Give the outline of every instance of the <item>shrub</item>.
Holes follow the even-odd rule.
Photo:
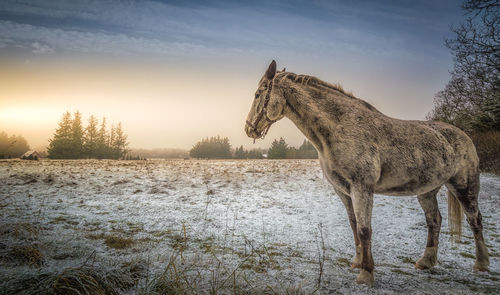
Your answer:
[[[476,147],[477,152],[480,160],[480,168],[482,172],[487,172],[491,173],[500,174],[500,131],[489,131],[485,132],[475,132],[470,135]]]

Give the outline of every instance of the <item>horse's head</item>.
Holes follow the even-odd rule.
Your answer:
[[[255,139],[264,137],[272,124],[282,118],[285,105],[285,101],[282,94],[277,91],[274,80],[276,73],[276,62],[273,60],[259,83],[252,106],[248,115],[245,128],[246,134],[250,137]]]

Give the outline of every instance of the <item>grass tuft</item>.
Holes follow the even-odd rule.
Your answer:
[[[134,240],[128,238],[124,238],[117,236],[106,236],[105,240],[104,241],[107,246],[111,248],[118,249],[124,249],[129,247],[133,245],[134,244]]]
[[[17,239],[22,240],[33,240],[37,238],[39,234],[39,227],[33,224],[29,223],[12,223],[10,224],[1,224],[0,236],[4,237],[11,236]]]
[[[417,262],[413,259],[408,257],[401,256],[398,256],[398,258],[400,258],[403,263],[415,264]]]
[[[107,268],[102,265],[97,266],[84,264],[78,267],[71,267],[55,273],[51,272],[23,273],[13,273],[0,275],[3,282],[0,285],[0,293],[5,294],[39,294],[43,295],[48,294],[64,295],[83,294],[108,294],[112,295],[125,293],[124,291],[129,290],[137,284],[137,280],[128,267],[119,267]],[[141,277],[145,276],[141,273]]]
[[[458,253],[463,257],[468,258],[475,259],[476,257],[472,254],[467,253],[463,252]]]
[[[43,256],[41,252],[36,245],[22,245],[13,247],[8,258],[11,258],[8,260],[13,260],[19,262],[23,264],[27,264],[31,266],[40,267],[44,261]]]
[[[346,267],[350,267],[351,265],[351,264],[350,260],[346,258],[340,257],[341,258],[337,258],[336,261],[338,265]]]
[[[86,238],[93,240],[104,240],[105,245],[109,247],[109,248],[118,249],[124,249],[129,247],[136,243],[133,239],[120,237],[120,236],[111,235],[107,235],[102,233],[98,234],[90,234],[86,235]]]

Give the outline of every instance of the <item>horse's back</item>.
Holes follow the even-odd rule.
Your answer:
[[[456,185],[461,184],[464,186],[469,186],[471,185],[479,187],[479,175],[480,171],[479,166],[479,159],[472,139],[464,132],[460,129],[452,125],[446,123],[430,121],[426,123],[432,128],[441,133],[448,141],[453,148],[456,161],[455,169],[453,175],[447,182]]]
[[[426,125],[440,133],[449,143],[453,148],[455,156],[457,159],[457,169],[461,169],[478,170],[479,163],[479,159],[473,142],[469,136],[463,131],[457,127],[443,122],[433,121],[423,121],[422,123]]]

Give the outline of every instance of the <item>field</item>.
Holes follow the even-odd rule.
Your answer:
[[[376,196],[373,215],[373,251],[376,267],[376,283],[372,289],[355,284],[356,272],[348,270],[354,251],[352,234],[344,208],[323,176],[317,160],[198,161],[194,160],[103,161],[33,161],[7,160],[0,163],[0,292],[4,294],[86,294],[231,294],[235,293],[300,294],[360,293],[379,294],[395,293],[462,294],[497,293],[500,282],[500,177],[488,174],[481,175],[480,209],[483,215],[484,233],[491,257],[490,273],[473,273],[474,243],[469,227],[465,224],[462,242],[452,242],[447,231],[447,205],[445,189],[440,190],[438,201],[443,219],[443,223],[437,267],[422,272],[414,268],[414,262],[423,252],[427,236],[424,215],[415,197]]]

